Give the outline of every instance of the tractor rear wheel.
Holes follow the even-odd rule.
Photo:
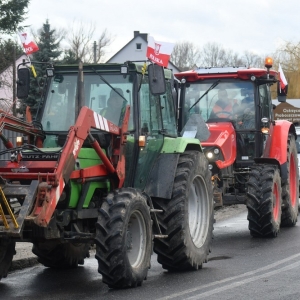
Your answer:
[[[44,242],[37,242],[33,244],[32,252],[38,256],[38,261],[46,267],[61,269],[75,268],[79,265],[84,265],[84,259],[89,256],[90,244],[84,243],[65,242],[61,242],[61,240],[49,240]]]
[[[207,257],[209,253],[213,234],[214,211],[213,202],[213,196],[211,178],[211,174],[208,168],[208,163],[203,153],[196,151],[187,151],[180,155],[175,176],[171,199],[163,199],[153,198],[155,208],[163,210],[163,213],[158,213],[157,216],[161,230],[163,235],[168,235],[167,239],[154,239],[154,250],[157,254],[157,259],[164,269],[171,271],[189,270],[202,268],[202,264],[207,261]]]
[[[0,281],[2,278],[6,278],[13,259],[13,257],[16,253],[15,248],[15,242],[8,239],[1,238],[0,241]]]
[[[297,221],[298,212],[299,196],[299,185],[298,174],[297,151],[295,139],[294,135],[290,134],[288,139],[287,156],[287,180],[282,186],[282,200],[283,204],[282,208],[281,225],[282,226],[290,227],[295,225]]]
[[[270,237],[275,237],[279,234],[281,219],[281,207],[282,203],[281,196],[282,194],[280,173],[278,167],[274,165],[262,165],[257,164],[252,166],[249,178],[248,185],[247,199],[248,217],[250,234],[253,236]]]
[[[122,188],[114,191],[107,196],[99,211],[99,215],[96,230],[96,257],[98,261],[98,272],[102,274],[102,281],[112,288],[123,288],[140,286],[145,278],[150,267],[150,262],[152,250],[152,225],[149,207],[145,198],[141,193],[132,188]]]

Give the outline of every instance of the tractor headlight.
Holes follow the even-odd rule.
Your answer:
[[[220,152],[219,148],[215,147],[208,147],[210,148],[206,148],[204,151],[208,160],[211,161],[215,161],[220,159],[219,156],[220,156]]]
[[[206,155],[208,159],[214,158],[213,157],[213,153],[212,152],[208,152]]]

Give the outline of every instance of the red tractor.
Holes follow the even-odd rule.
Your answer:
[[[299,178],[297,161],[296,136],[295,128],[293,124],[285,120],[275,121],[273,115],[273,107],[271,99],[270,86],[278,83],[278,100],[282,102],[286,101],[286,90],[279,90],[278,72],[271,70],[270,57],[266,62],[266,69],[239,67],[203,68],[174,74],[180,83],[181,93],[179,104],[179,130],[184,129],[200,139],[208,160],[214,186],[214,194],[215,206],[235,204],[246,204],[248,211],[249,230],[252,236],[269,236],[276,237],[281,226],[293,226],[297,223],[299,190]],[[208,130],[200,126],[203,122]]]

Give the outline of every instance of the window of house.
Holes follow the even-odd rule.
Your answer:
[[[136,50],[141,50],[142,48],[142,44],[140,43],[136,43]]]

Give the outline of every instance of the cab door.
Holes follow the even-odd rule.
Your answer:
[[[139,93],[139,106],[140,116],[139,121],[140,125],[139,136],[144,136],[146,140],[144,147],[139,147],[138,159],[137,164],[135,175],[134,183],[134,187],[137,188],[144,189],[149,175],[155,160],[159,154],[161,149],[163,145],[164,137],[162,133],[162,117],[161,112],[160,97],[163,97],[157,95],[155,96],[151,94],[148,83],[148,78],[144,76]]]

